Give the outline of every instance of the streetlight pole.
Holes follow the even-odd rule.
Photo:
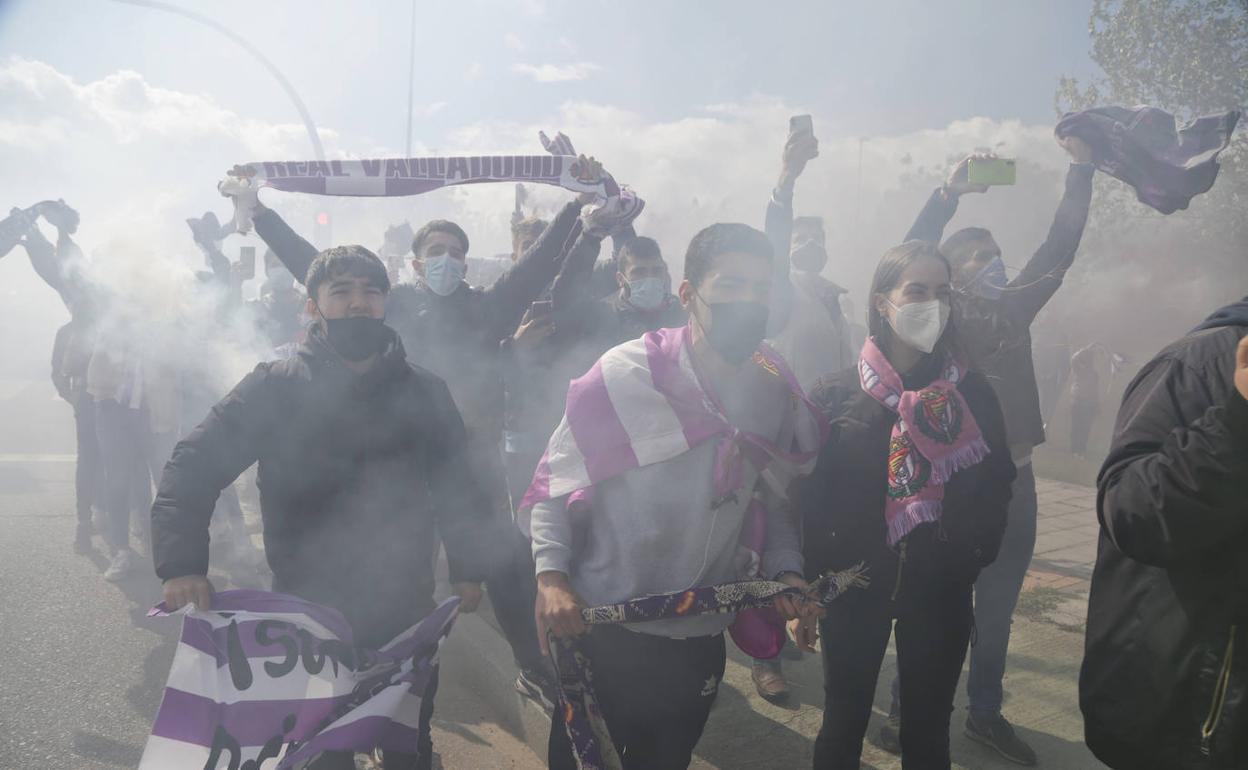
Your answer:
[[[412,138],[414,82],[415,48],[416,36],[417,0],[412,0],[412,6],[409,57],[409,95],[407,117],[407,127],[405,151],[405,157],[410,158],[412,154],[411,146]]]
[[[166,11],[198,22],[214,29],[226,36],[257,59],[274,77],[290,99],[301,117],[308,134],[316,160],[325,161],[325,154],[316,128],[306,106],[291,84],[270,60],[258,49],[245,39],[214,20],[195,12],[158,0],[113,0],[115,2]]]

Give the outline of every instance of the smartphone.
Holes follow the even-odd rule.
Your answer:
[[[530,317],[534,319],[547,316],[552,312],[552,300],[540,300],[532,303],[529,311]]]
[[[789,130],[790,134],[805,133],[813,134],[813,120],[811,115],[807,114],[805,115],[798,115],[790,117]]]
[[[238,273],[239,277],[245,280],[250,280],[255,278],[256,274],[256,250],[254,246],[242,246],[240,249],[240,255]]]
[[[1014,185],[1016,181],[1016,165],[1014,159],[986,158],[971,158],[968,165],[968,184],[996,186],[1001,185]]]

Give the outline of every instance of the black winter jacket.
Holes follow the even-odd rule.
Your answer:
[[[496,535],[487,522],[487,508],[465,458],[466,432],[445,384],[433,374],[408,364],[396,337],[378,366],[361,376],[346,368],[317,329],[293,358],[261,364],[212,409],[203,423],[177,445],[163,473],[152,512],[153,554],[160,579],[207,573],[210,518],[219,493],[253,462],[257,462],[266,554],[274,575],[274,588],[338,608],[362,632],[400,632],[432,607],[433,569],[437,535],[445,541],[452,581],[481,580],[496,555]]]
[[[897,416],[862,390],[856,367],[817,381],[810,396],[831,422],[832,431],[811,474],[794,482],[790,491],[793,504],[802,521],[805,569],[811,580],[829,570],[842,570],[864,560],[873,568],[872,583],[893,585],[895,568],[897,584],[908,577],[973,583],[981,569],[995,560],[1006,525],[1007,510],[1016,471],[1006,445],[1004,423],[996,397],[982,374],[971,371],[958,386],[980,428],[991,452],[983,462],[955,474],[945,486],[942,520],[919,526],[900,542],[905,545],[905,563],[898,565],[898,550],[889,549],[884,511],[888,486],[889,439]],[[922,388],[936,376],[939,362],[931,356],[902,380],[908,389]]]
[[[1169,346],[1143,369],[1124,394],[1113,444],[1098,481],[1099,550],[1090,593],[1085,654],[1080,680],[1080,701],[1088,746],[1112,768],[1248,768],[1248,404],[1233,387],[1235,350],[1248,325],[1201,330]]]

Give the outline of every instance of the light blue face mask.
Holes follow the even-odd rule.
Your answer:
[[[453,294],[463,281],[466,274],[466,262],[446,254],[424,259],[424,283],[436,294],[444,297]]]
[[[637,309],[648,312],[656,310],[663,305],[667,292],[667,283],[663,277],[647,277],[628,282],[629,290],[628,302]]]
[[[988,300],[995,300],[1000,298],[1008,283],[1005,265],[1000,256],[994,258],[983,268],[972,282],[971,290],[975,295]]]

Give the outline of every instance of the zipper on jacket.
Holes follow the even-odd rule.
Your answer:
[[[895,586],[891,597],[891,601],[896,601],[901,585],[903,568],[906,560],[906,552],[907,542],[903,540],[899,546],[899,558]]]
[[[1202,755],[1207,757],[1211,755],[1211,745],[1212,739],[1218,728],[1222,716],[1224,704],[1228,694],[1233,658],[1235,638],[1237,630],[1237,626],[1232,626],[1230,630],[1230,636],[1215,685],[1211,707],[1207,717],[1201,728],[1201,739],[1200,748]]]

